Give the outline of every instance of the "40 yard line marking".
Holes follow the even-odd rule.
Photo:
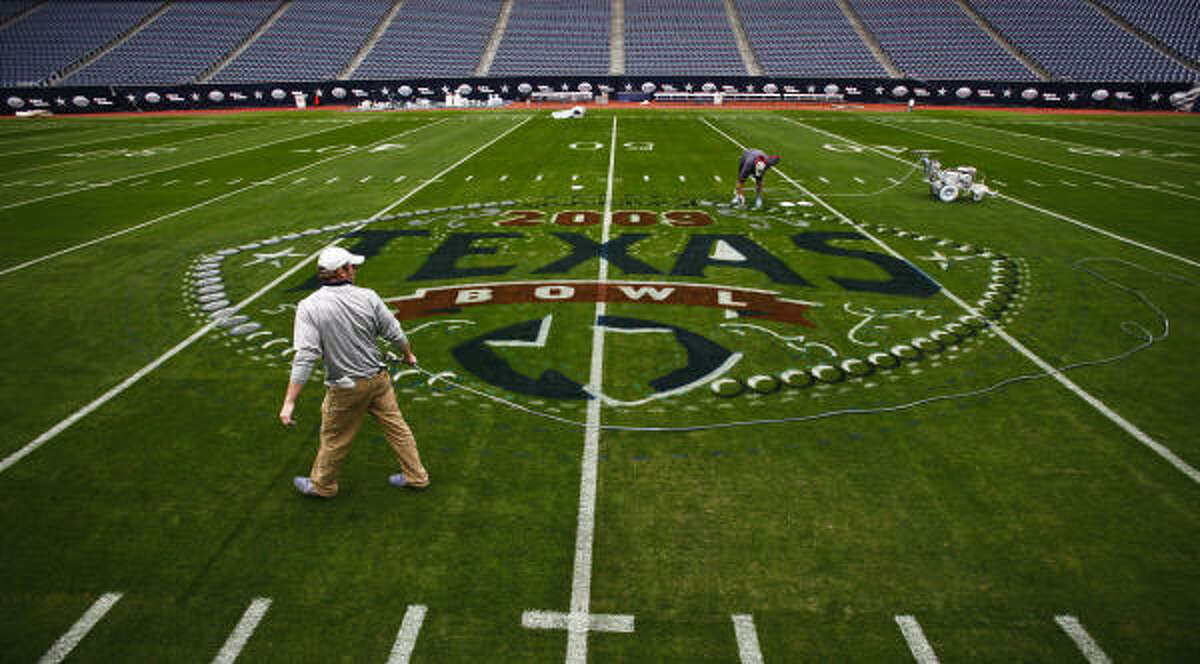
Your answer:
[[[372,147],[416,131],[448,121],[443,119],[435,122],[409,129],[379,140],[353,151],[336,154],[264,179],[186,207],[178,209],[155,218],[66,248],[7,268],[0,269],[0,277],[23,269],[127,234],[226,199],[274,181],[309,169],[326,162],[367,151]]]
[[[1149,436],[1032,351],[1010,334],[997,322],[989,321],[989,328],[1012,347],[1063,386],[1109,420],[1195,482],[1200,484],[1200,471],[1190,465],[1166,447]],[[778,175],[839,219],[852,226],[861,234],[890,255],[906,263],[937,285],[945,296],[973,316],[981,316],[977,311],[931,276],[852,219],[779,170]],[[789,118],[791,122],[816,132],[831,136],[855,145],[859,144],[836,134],[815,128]],[[706,119],[701,119],[705,124],[734,144],[745,149],[740,142],[712,124]],[[884,153],[880,153],[891,158],[896,158]]]
[[[0,461],[0,474],[56,437],[68,428],[128,389],[176,355],[192,345],[216,327],[219,321],[213,320],[115,386],[64,419],[24,446]],[[447,168],[430,180],[426,180],[403,196],[377,212],[365,222],[348,232],[359,229],[398,206],[436,180],[508,135],[529,121],[534,116],[527,116],[523,121],[511,127]],[[308,266],[325,247],[337,245],[341,241],[339,237],[301,260],[267,285],[229,309],[230,314],[241,310],[289,278],[302,268]]]
[[[98,183],[75,189],[60,192],[0,206],[0,211],[23,206],[46,200],[109,186],[118,183],[185,167],[289,141],[303,138],[335,130],[362,124],[365,120],[337,126],[252,146],[220,154],[202,158],[149,171],[119,178],[103,183]]]
[[[1199,197],[1167,189],[1154,185],[1149,185],[1066,165],[1043,160],[988,146],[974,144],[969,142],[937,135],[893,123],[882,122],[875,120],[866,121],[882,126],[901,129],[901,130],[939,140],[1004,155],[1016,159],[1032,162],[1048,167],[1061,169],[1093,177],[1114,181],[1131,187],[1149,190],[1199,201]],[[788,120],[804,126],[803,124],[788,118]]]

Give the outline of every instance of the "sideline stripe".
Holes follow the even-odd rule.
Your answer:
[[[426,605],[409,605],[404,616],[401,627],[398,633],[389,657],[386,664],[407,664],[415,647],[418,635],[428,610]]]
[[[58,192],[39,197],[0,206],[0,210],[6,210],[50,199],[109,186],[128,180],[132,180],[209,161],[226,157],[292,140],[296,140],[338,129],[356,126],[367,122],[363,120],[281,139],[199,159],[123,177],[106,182],[89,185],[81,188]]]
[[[999,197],[1030,209],[1073,224],[1116,240],[1200,268],[1200,261],[1181,256],[1147,244],[1128,238],[1107,230],[1083,222],[1053,211],[1033,205],[1003,193],[999,193]],[[790,118],[785,118],[787,121],[810,130],[860,147],[890,159],[910,166],[914,163],[883,150],[862,144],[832,132],[817,128]],[[1145,185],[1134,185],[1140,187]]]
[[[922,131],[908,127],[900,127],[895,124],[866,119],[870,123],[895,129],[899,128],[905,131],[925,136],[938,140],[966,146],[975,149],[993,152],[1013,158],[1031,162],[1046,166],[1083,174],[1094,177],[1110,180],[1136,188],[1150,190],[1193,200],[1200,200],[1199,197],[1159,187],[1126,180],[1118,177],[1093,172],[1059,163],[1051,162],[987,146],[975,144]]]
[[[60,637],[40,659],[38,664],[56,664],[63,661],[71,652],[104,617],[122,597],[121,593],[114,593],[103,594],[64,635]]]
[[[998,322],[988,321],[989,327],[1012,347],[1097,411],[1195,482],[1200,484],[1200,471],[1188,464],[1169,449],[1146,434],[1098,399],[1083,389],[1064,374],[1037,355],[1011,335]],[[779,175],[841,220],[851,225],[861,234],[892,256],[903,261],[938,286],[943,294],[971,315],[981,316],[976,310],[939,282],[863,227],[785,174],[779,170]],[[730,136],[704,119],[705,124],[738,146],[742,145]],[[801,126],[808,126],[796,121]]]
[[[912,615],[898,615],[894,618],[902,633],[915,660],[921,664],[938,664],[937,656],[926,638],[920,625]]]
[[[241,188],[227,192],[187,207],[178,209],[158,217],[70,247],[0,270],[0,277],[43,262],[104,242],[161,222],[250,190],[276,179],[286,177],[332,160],[359,153],[374,146],[410,133],[448,121],[443,119],[432,123],[413,128],[374,142],[354,151],[336,154],[297,168],[274,175]]]
[[[0,462],[0,474],[54,438],[65,430],[132,386],[215,328],[220,320],[213,320],[112,388],[60,422]],[[433,179],[423,182],[402,197],[376,213],[367,221],[348,232],[359,229],[407,200],[439,177],[450,171],[509,134],[534,116],[531,115],[447,168]],[[290,277],[300,269],[310,264],[325,247],[324,246],[306,257],[261,289],[227,310],[231,314],[239,311]],[[333,246],[341,242],[340,236],[325,246]]]
[[[580,486],[579,505],[570,612],[571,616],[587,616],[589,612],[598,474],[598,462],[602,399],[592,398],[588,403]],[[588,387],[592,394],[602,394],[603,377],[604,331],[598,320],[606,314],[606,304],[602,298],[597,302],[593,328],[590,373]],[[568,640],[566,658],[567,664],[587,664],[587,620],[569,620],[568,625]],[[603,217],[601,245],[610,240],[617,129],[617,117],[614,113],[612,124],[605,205]],[[602,291],[606,286],[609,265],[606,260],[601,260],[597,280]]]
[[[235,661],[271,605],[272,599],[259,597],[254,599],[244,612],[238,623],[213,661],[213,664],[231,664]]]
[[[752,615],[746,614],[734,614],[732,618],[738,647],[741,664],[763,664],[764,660],[760,648]]]
[[[1073,641],[1090,664],[1110,664],[1111,661],[1105,653],[1083,627],[1076,617],[1068,615],[1056,616],[1055,620],[1063,630]]]

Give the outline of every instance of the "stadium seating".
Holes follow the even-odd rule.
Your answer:
[[[896,66],[908,76],[916,78],[1019,80],[1036,80],[1037,76],[998,44],[952,0],[850,0],[851,4],[867,29],[877,40]]]
[[[91,64],[64,79],[64,83],[81,85],[189,83],[245,40],[280,4],[279,0],[209,0],[205,2],[175,3],[163,14],[128,40]]]
[[[333,79],[345,68],[378,23],[393,6],[392,0],[358,0],[351,2],[340,0],[306,0],[292,3],[272,26],[235,59],[211,78],[212,82],[251,82],[272,80],[313,81]]]
[[[1156,38],[1180,53],[1194,60],[1200,60],[1200,0],[1157,0],[1153,3],[1142,0],[1105,0],[1105,4],[1131,24]]]
[[[887,76],[887,71],[876,59],[849,23],[834,0],[735,0],[749,42],[765,75],[777,76],[846,77],[872,77]]]
[[[624,0],[625,28],[625,72],[630,75],[668,74],[677,75],[746,75],[747,71],[741,56],[722,0]]]
[[[193,83],[241,47],[245,48],[210,79],[221,84],[275,80],[322,81],[339,77],[398,1],[383,0],[0,0],[0,86],[162,84]],[[629,77],[747,75],[725,0],[623,0],[625,62],[612,64],[612,0],[514,0],[489,71],[490,76],[606,76],[615,65]],[[1196,81],[1200,74],[1157,51],[1085,0],[965,0],[999,33],[1057,79],[1088,81]],[[1035,80],[1038,76],[1005,49],[954,0],[845,0],[877,43],[906,77],[937,79]],[[729,0],[735,8],[751,50],[764,75],[821,78],[875,78],[889,75],[835,0]],[[350,77],[357,80],[473,77],[495,29],[506,0],[402,0],[392,20]],[[1200,60],[1200,0],[1105,0],[1104,5],[1143,32],[1190,58]],[[248,43],[269,16],[282,9],[274,22]]]
[[[159,6],[162,2],[134,1],[61,0],[44,4],[0,32],[0,86],[37,85],[130,29]]]
[[[494,29],[503,0],[474,0],[470,2],[449,0],[406,0],[394,20],[350,78],[357,79],[392,79],[402,77],[438,77],[471,76]]]
[[[1016,3],[1009,0],[971,0],[971,4],[1002,34],[1049,71],[1055,78],[1072,81],[1133,81],[1138,80],[1189,81],[1194,79],[1195,73],[1161,54],[1111,21],[1091,6],[1079,0],[1044,0]]]
[[[609,72],[611,23],[609,0],[522,0],[515,3],[490,71],[490,75],[605,75]]]
[[[35,4],[39,0],[0,0],[0,21],[7,20],[19,14]]]

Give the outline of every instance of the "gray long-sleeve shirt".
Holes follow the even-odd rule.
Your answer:
[[[400,351],[408,348],[408,341],[398,321],[375,291],[348,283],[324,286],[301,301],[296,310],[293,339],[294,352],[290,382],[302,384],[308,380],[319,356],[324,358],[326,385],[352,386],[352,380],[373,376],[387,366],[376,343],[376,337],[382,337]]]

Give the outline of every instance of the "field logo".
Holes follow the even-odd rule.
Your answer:
[[[448,367],[445,377],[472,378],[513,396],[564,401],[602,400],[609,405],[638,406],[707,388],[716,396],[771,392],[866,377],[948,351],[987,325],[985,320],[957,312],[928,273],[954,281],[954,292],[977,293],[976,309],[994,319],[1014,310],[1020,283],[1020,263],[988,249],[881,225],[869,227],[914,262],[885,253],[860,231],[814,213],[802,201],[757,214],[710,204],[675,210],[631,209],[613,211],[610,239],[594,239],[603,214],[586,208],[548,211],[499,202],[440,208],[332,225],[269,238],[199,257],[188,274],[193,315],[217,322],[238,352],[284,366],[290,355],[290,329],[294,303],[320,284],[311,275],[281,295],[280,303],[252,312],[231,312],[233,281],[239,272],[278,268],[312,252],[340,232],[349,251],[366,255],[372,265],[370,285],[384,296],[430,366]],[[587,342],[596,328],[632,353],[611,352],[604,388],[587,384]],[[611,279],[595,280],[599,260],[608,262]],[[606,303],[606,315],[594,316],[599,302]]]

